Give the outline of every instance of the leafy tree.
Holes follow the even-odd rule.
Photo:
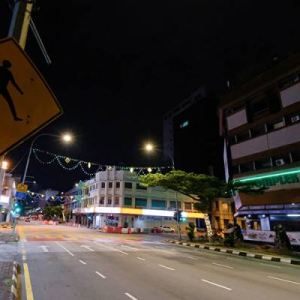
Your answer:
[[[187,233],[189,238],[191,242],[195,239],[195,229],[196,225],[193,222],[189,222],[189,227],[186,227],[186,230],[189,232]]]
[[[224,197],[230,197],[237,191],[252,194],[262,194],[265,188],[256,189],[244,183],[238,182],[232,182],[226,183],[213,176],[210,176],[203,174],[188,173],[180,170],[174,170],[166,174],[162,174],[160,173],[143,175],[139,177],[142,181],[142,185],[149,187],[161,186],[166,189],[171,189],[189,197],[196,201],[195,207],[204,213],[204,217],[207,229],[207,234],[210,242],[211,242],[212,232],[211,222],[209,216],[212,211],[212,205],[214,198],[221,196]]]
[[[44,210],[44,215],[47,220],[50,220],[51,218],[56,217],[61,218],[62,216],[62,208],[59,206],[46,206]]]

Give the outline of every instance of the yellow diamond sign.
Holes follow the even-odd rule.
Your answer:
[[[0,156],[4,154],[18,145],[54,120],[62,114],[62,109],[56,98],[45,80],[37,68],[33,63],[28,56],[13,38],[0,40]]]

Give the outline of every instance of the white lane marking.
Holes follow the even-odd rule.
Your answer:
[[[229,266],[216,263],[211,263],[214,265],[223,267],[233,269],[233,267]]]
[[[281,267],[268,264],[262,263],[259,264],[262,265],[275,268],[281,269]]]
[[[128,253],[122,251],[108,246],[104,245],[94,241],[94,243],[105,248],[115,251],[121,253],[125,255],[128,255]]]
[[[145,261],[145,259],[140,257],[137,257],[137,259],[144,261]]]
[[[202,279],[200,280],[202,281],[212,285],[225,289],[231,291],[232,289],[218,284]]]
[[[75,255],[68,250],[68,249],[63,246],[58,242],[56,242],[57,244],[67,252],[72,256],[73,256]]]
[[[104,275],[97,271],[95,273],[104,279],[106,278]]]
[[[126,245],[121,245],[124,247],[128,247],[126,248],[130,249],[134,251],[138,251],[139,249]]]
[[[50,246],[39,246],[39,248],[42,248],[44,252],[49,252],[49,250],[47,248]]]
[[[190,256],[188,256],[186,257],[193,260],[197,260],[198,259]]]
[[[94,250],[90,247],[91,246],[84,245],[79,246],[82,248],[85,248],[91,251],[96,251]]]
[[[158,251],[170,254],[175,255],[176,255],[176,253],[165,250],[161,249],[157,249],[156,251]]]
[[[129,297],[130,299],[134,300],[138,300],[138,299],[134,297],[130,294],[129,293],[125,293],[125,295]]]
[[[292,283],[290,284],[300,285],[300,283],[292,281],[279,278],[270,276],[267,276],[268,278],[277,280],[285,282]]]
[[[166,269],[174,271],[175,269],[162,265],[159,264],[158,266],[159,266]]]
[[[83,261],[81,260],[80,260],[79,261],[79,262],[85,265],[87,264]]]

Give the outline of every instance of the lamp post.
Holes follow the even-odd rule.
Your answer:
[[[57,135],[53,134],[49,134],[45,133],[46,134],[41,134],[34,138],[30,145],[29,153],[28,156],[24,173],[22,181],[22,184],[24,184],[26,179],[28,168],[32,151],[33,147],[34,144],[37,139],[43,136],[59,137],[60,138],[65,142],[68,143],[72,141],[72,136],[69,134],[65,134],[62,136]]]
[[[175,164],[173,156],[168,152],[164,150],[158,149],[153,146],[153,144],[149,143],[145,145],[145,149],[147,152],[158,151],[164,153],[168,155],[172,163],[172,169],[175,170]],[[178,237],[181,242],[181,231],[180,220],[177,219]],[[179,205],[178,204],[177,191],[175,191],[175,195],[176,211],[178,212]]]

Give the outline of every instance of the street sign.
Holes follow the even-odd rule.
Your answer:
[[[28,189],[28,185],[20,183],[20,184],[17,185],[17,192],[24,193],[26,193]]]
[[[0,156],[6,153],[43,128],[62,114],[62,108],[45,80],[39,71],[27,55],[12,37],[0,40]]]
[[[26,193],[20,192],[16,192],[16,198],[21,199],[25,199],[26,197]]]
[[[91,204],[87,204],[87,207],[90,208],[91,206]]]

